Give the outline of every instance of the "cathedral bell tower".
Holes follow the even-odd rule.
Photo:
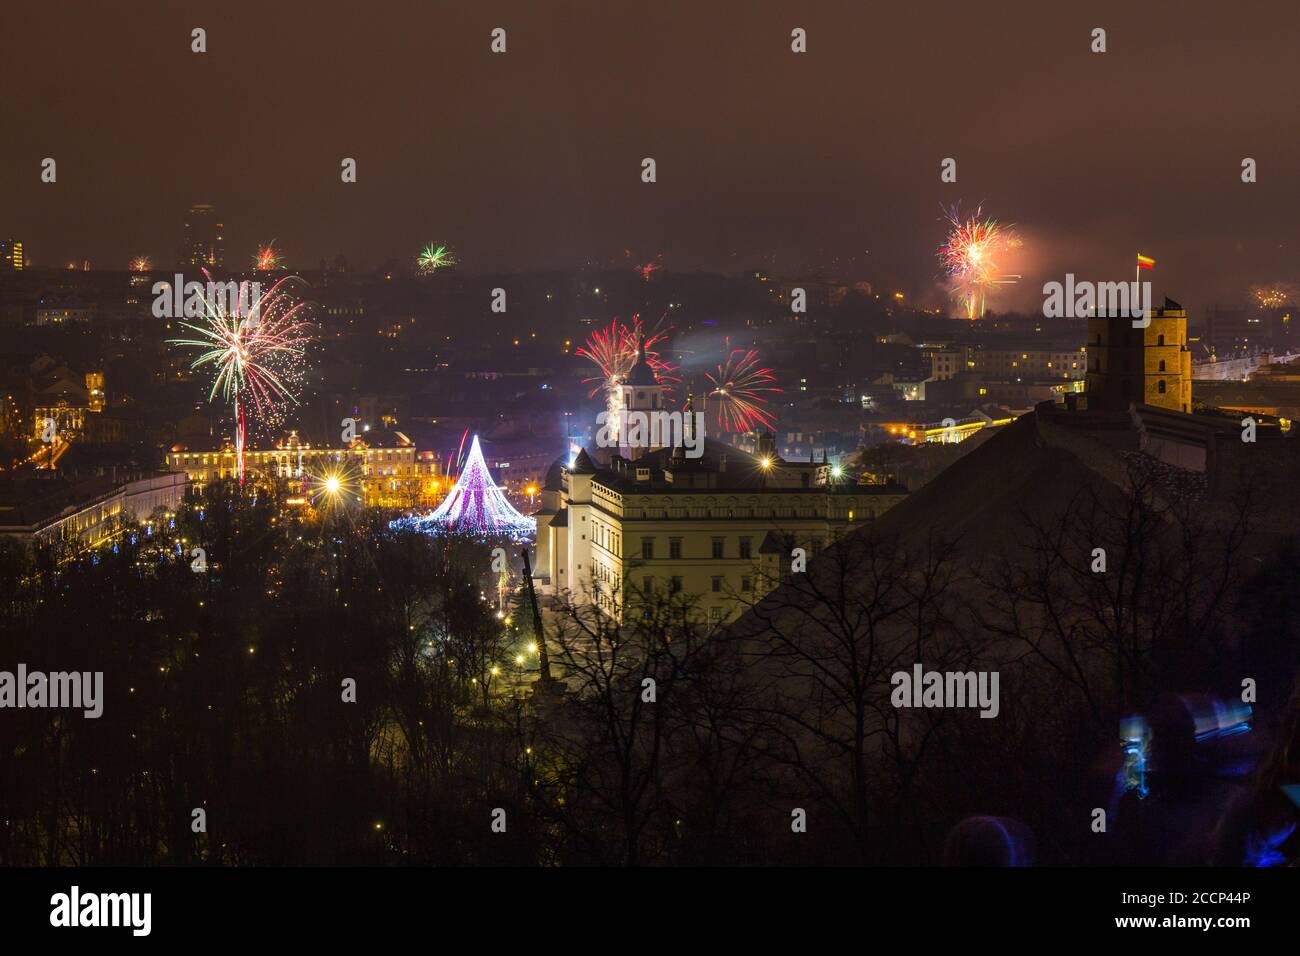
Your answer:
[[[643,336],[638,343],[637,361],[620,387],[620,412],[625,413],[632,411],[657,412],[664,410],[663,392],[664,388],[658,381],[654,371],[645,357],[645,344]],[[620,428],[619,441],[619,455],[633,461],[659,446],[638,442],[636,446],[627,445],[627,428]]]

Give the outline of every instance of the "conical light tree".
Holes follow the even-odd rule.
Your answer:
[[[475,435],[463,469],[454,487],[438,507],[430,514],[409,520],[416,528],[430,532],[446,529],[485,535],[506,535],[517,537],[534,534],[536,530],[535,519],[521,514],[510,504],[492,478],[482,454],[477,435]]]

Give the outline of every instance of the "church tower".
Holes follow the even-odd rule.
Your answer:
[[[625,413],[632,411],[657,412],[664,410],[663,388],[645,356],[644,337],[638,343],[637,361],[620,387],[620,411]],[[627,428],[621,428],[619,438],[619,455],[630,460],[638,459],[647,452],[662,446],[639,443],[635,447],[627,444]]]

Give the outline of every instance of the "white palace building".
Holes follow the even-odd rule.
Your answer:
[[[644,595],[688,594],[711,624],[729,621],[789,569],[791,548],[802,545],[812,556],[820,544],[879,515],[907,495],[900,485],[839,484],[826,461],[786,462],[776,456],[774,436],[761,436],[755,456],[718,442],[705,439],[702,457],[688,458],[682,446],[581,450],[567,463],[553,464],[541,493],[542,508],[537,514],[537,576],[550,593],[592,603],[617,620]],[[663,409],[663,389],[642,359],[622,386],[621,405],[627,411]]]

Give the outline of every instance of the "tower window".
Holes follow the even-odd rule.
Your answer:
[[[1166,371],[1166,360],[1159,360],[1159,368],[1158,370],[1162,372]]]
[[[1158,382],[1158,386],[1157,390],[1159,394],[1166,394],[1166,383],[1163,379]]]
[[[1161,333],[1157,338],[1157,346],[1165,346],[1165,336]]]

